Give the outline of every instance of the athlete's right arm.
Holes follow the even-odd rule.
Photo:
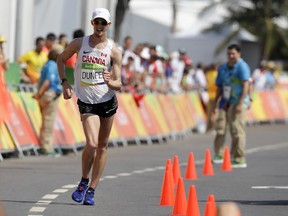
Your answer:
[[[58,73],[61,80],[65,80],[66,78],[66,77],[65,70],[66,72],[65,65],[66,61],[72,56],[76,53],[78,53],[81,47],[82,43],[82,38],[77,38],[72,41],[58,57],[57,61]],[[67,81],[62,82],[64,99],[69,99],[71,98],[73,94],[73,90],[72,88]]]

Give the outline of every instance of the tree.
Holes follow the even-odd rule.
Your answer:
[[[283,21],[287,23],[288,19],[287,13],[288,7],[288,0],[243,0],[239,1],[233,0],[220,0],[214,2],[203,10],[202,15],[206,13],[214,7],[221,5],[227,8],[228,14],[221,23],[215,23],[204,31],[220,31],[229,26],[233,26],[234,27],[218,47],[216,51],[216,54],[223,50],[239,33],[243,29],[256,36],[261,46],[261,55],[262,59],[280,58],[287,57],[288,41],[288,30],[280,24]],[[283,45],[281,50],[277,50],[276,47],[279,47],[279,43]]]

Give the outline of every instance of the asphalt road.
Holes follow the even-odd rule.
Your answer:
[[[172,207],[159,206],[159,197],[162,184],[164,169],[167,159],[173,159],[174,155],[178,156],[181,167],[181,175],[184,176],[189,152],[194,152],[198,180],[184,180],[187,199],[190,185],[196,186],[198,200],[201,216],[203,216],[205,203],[209,194],[213,194],[217,203],[232,201],[236,202],[241,210],[242,216],[288,216],[288,128],[287,125],[261,125],[247,127],[247,157],[248,167],[243,169],[235,169],[231,172],[222,172],[219,165],[214,165],[214,176],[202,176],[203,161],[206,147],[212,150],[213,134],[194,134],[183,139],[173,140],[163,144],[155,144],[148,146],[131,146],[120,148],[109,148],[109,154],[106,168],[101,181],[95,195],[95,206],[84,206],[71,200],[71,194],[81,176],[81,152],[77,155],[71,154],[56,158],[34,156],[21,159],[7,159],[0,163],[0,198],[6,212],[6,216],[27,216],[31,215],[60,216],[77,216],[81,215],[90,216],[166,216],[172,213]],[[227,141],[229,145],[229,136]]]

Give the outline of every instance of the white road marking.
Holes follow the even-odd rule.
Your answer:
[[[250,154],[263,151],[272,150],[279,149],[285,147],[287,147],[288,146],[288,142],[284,142],[282,143],[281,143],[270,145],[265,146],[261,147],[257,147],[249,149],[246,150],[246,154]]]
[[[116,175],[120,177],[130,176],[133,174],[129,173],[120,173]]]
[[[33,207],[28,211],[33,212],[44,212],[46,208],[47,207]]]
[[[132,173],[139,174],[141,174],[145,172],[144,170],[134,170],[136,171],[132,171]]]
[[[157,170],[154,168],[147,168],[142,171],[148,172],[152,172]]]
[[[36,204],[41,205],[49,205],[52,201],[43,200],[39,200]]]
[[[103,179],[114,179],[118,177],[119,176],[104,176]]]
[[[288,189],[288,186],[274,186],[275,189]]]
[[[250,188],[255,189],[268,189],[270,187],[266,186],[253,186]]]
[[[163,170],[167,167],[161,166],[157,166],[159,167],[155,167],[155,170]]]
[[[64,193],[68,191],[68,189],[57,189],[52,192],[54,193]]]
[[[69,189],[77,187],[78,186],[74,184],[70,184],[68,185],[62,186],[62,188],[66,188]]]
[[[55,199],[60,195],[56,194],[46,194],[46,195],[41,198],[43,199]]]
[[[44,216],[42,215],[27,215],[30,216]]]
[[[288,189],[288,186],[253,186],[250,188],[255,189]]]

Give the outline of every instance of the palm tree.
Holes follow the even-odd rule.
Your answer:
[[[287,26],[286,28],[281,25],[281,22],[288,23],[288,17],[287,13],[288,7],[288,0],[243,0],[239,1],[235,0],[221,0],[215,1],[212,4],[205,8],[201,14],[202,16],[214,7],[221,5],[227,8],[228,14],[221,23],[216,23],[203,31],[220,31],[230,26],[234,27],[218,47],[215,53],[216,55],[233,40],[243,29],[256,36],[261,46],[261,53],[262,59],[268,59],[272,57],[280,57],[286,54],[287,58],[288,40],[288,35]],[[280,44],[284,47],[283,51],[274,49]]]

